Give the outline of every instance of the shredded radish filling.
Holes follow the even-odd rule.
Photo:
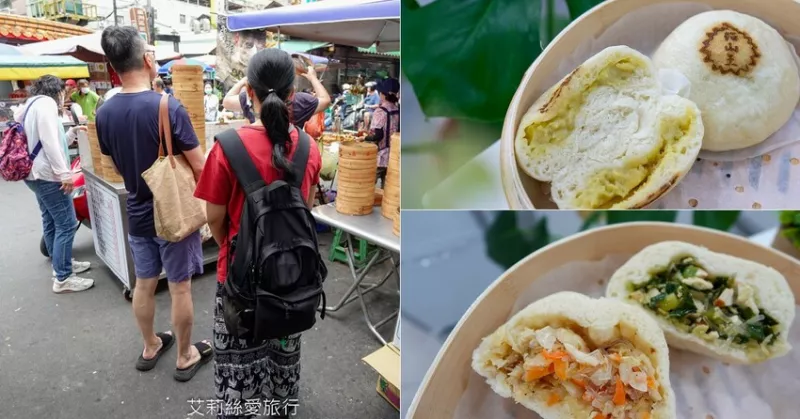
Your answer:
[[[508,361],[498,369],[519,384],[528,386],[534,391],[548,391],[547,404],[553,405],[567,398],[591,408],[590,418],[621,419],[648,419],[653,409],[653,404],[662,400],[656,371],[647,355],[627,340],[620,339],[605,347],[590,348],[582,337],[569,328],[553,328],[549,326],[525,334],[516,347],[529,348],[524,354],[510,350],[506,357]]]

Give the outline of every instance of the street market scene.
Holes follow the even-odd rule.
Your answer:
[[[400,404],[400,85],[400,0],[150,0],[146,1],[14,0],[0,14],[0,232],[5,239],[0,244],[0,309],[7,321],[0,323],[0,418],[33,417],[68,418],[212,417],[396,418]]]

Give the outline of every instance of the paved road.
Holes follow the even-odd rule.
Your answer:
[[[74,250],[76,259],[91,261],[94,267],[87,275],[97,281],[94,289],[82,293],[57,295],[51,292],[50,264],[37,250],[41,232],[39,213],[33,196],[22,183],[0,183],[0,419],[29,418],[69,419],[98,418],[190,418],[209,417],[205,409],[195,405],[204,415],[189,415],[194,410],[188,400],[207,400],[213,398],[213,375],[209,364],[190,383],[176,383],[172,377],[175,355],[173,348],[152,372],[140,373],[134,369],[134,362],[141,350],[141,341],[128,303],[122,297],[121,286],[94,254],[91,232],[83,227],[76,236]],[[318,323],[316,329],[303,335],[300,407],[297,417],[310,419],[397,418],[399,414],[375,392],[377,374],[360,360],[381,346],[363,323],[360,307],[352,305]],[[214,266],[210,265],[205,275],[192,281],[195,306],[194,340],[211,337],[213,295],[215,287]],[[330,301],[344,294],[350,280],[346,265],[329,263],[329,277],[325,287]],[[384,316],[397,309],[397,297],[385,288],[367,297],[375,316]],[[169,296],[167,290],[157,293],[156,329],[169,329]],[[331,236],[326,234],[320,237],[324,243],[323,254],[327,255]],[[392,323],[381,328],[385,336],[392,336]]]

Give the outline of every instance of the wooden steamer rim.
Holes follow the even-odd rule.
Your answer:
[[[530,177],[519,169],[515,156],[514,141],[517,129],[522,117],[539,97],[551,86],[544,84],[551,75],[557,73],[562,57],[569,55],[588,38],[595,37],[627,14],[637,9],[658,4],[679,2],[675,0],[608,0],[594,7],[567,26],[545,49],[527,70],[510,104],[504,120],[500,143],[500,159],[501,179],[504,193],[511,209],[557,209],[556,205],[542,189],[545,184]],[[692,0],[692,2],[705,4],[716,9],[727,9],[751,15],[767,22],[785,37],[789,35],[800,36],[800,3],[793,0]]]
[[[471,305],[450,334],[428,371],[409,409],[408,419],[448,419],[453,418],[461,397],[473,373],[471,366],[472,354],[483,338],[491,333],[509,318],[512,306],[519,296],[533,282],[566,263],[583,260],[598,261],[611,254],[633,254],[650,245],[663,241],[678,240],[706,247],[713,251],[751,260],[774,268],[785,277],[796,298],[795,303],[800,305],[800,261],[772,248],[764,247],[738,236],[716,230],[672,223],[640,222],[607,226],[576,234],[551,244],[527,256],[496,279]]]

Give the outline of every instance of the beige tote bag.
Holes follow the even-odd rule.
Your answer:
[[[196,187],[196,183],[191,166],[183,155],[174,156],[171,127],[168,110],[168,95],[163,95],[159,107],[159,157],[155,163],[141,175],[153,193],[155,226],[158,237],[171,242],[179,242],[200,229],[206,222],[205,208],[203,202],[193,196]],[[166,155],[163,153],[166,144]]]

